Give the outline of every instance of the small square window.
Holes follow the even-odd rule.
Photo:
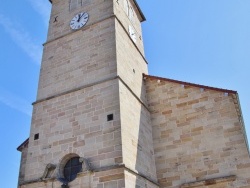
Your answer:
[[[115,118],[113,118],[113,114],[109,114],[108,116],[107,114],[107,121],[111,121]]]
[[[39,133],[34,135],[34,140],[38,140],[39,138]]]

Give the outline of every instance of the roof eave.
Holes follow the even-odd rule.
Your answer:
[[[141,20],[139,21],[143,22],[146,21],[146,18],[143,13],[139,6],[139,5],[136,0],[134,0],[135,5],[138,10],[141,17]],[[48,0],[50,1],[51,4],[52,2],[52,0]]]
[[[17,148],[18,151],[22,152],[22,150],[23,146],[27,144],[29,142],[29,138],[27,139],[19,146]]]
[[[140,21],[142,22],[146,21],[146,18],[143,13],[139,5],[136,0],[134,0],[135,5],[138,10],[141,17],[141,20]]]
[[[150,78],[159,80],[172,82],[180,84],[192,86],[201,88],[206,89],[208,89],[222,92],[227,93],[237,94],[237,91],[225,89],[213,87],[197,84],[187,82],[171,79],[160,77],[154,76],[143,74],[143,77],[146,78]]]

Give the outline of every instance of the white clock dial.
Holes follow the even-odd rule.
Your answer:
[[[89,17],[88,13],[83,12],[81,13],[80,13],[74,16],[75,17],[71,20],[70,25],[71,29],[75,30],[79,29],[84,26],[87,22],[89,18]]]
[[[132,22],[133,21],[134,15],[134,11],[132,6],[130,6],[129,11],[129,18]]]
[[[135,44],[137,40],[136,33],[132,26],[129,26],[129,34],[131,38],[134,42]]]

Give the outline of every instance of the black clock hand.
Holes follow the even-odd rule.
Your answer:
[[[77,22],[79,22],[81,17],[81,14],[78,14],[78,17]]]
[[[79,17],[77,21],[78,23],[83,16],[84,14],[83,12],[81,16],[81,14],[78,15]]]

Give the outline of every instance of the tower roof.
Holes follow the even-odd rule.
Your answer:
[[[140,10],[140,6],[138,4],[136,0],[133,0],[134,3],[142,19],[141,18],[141,22],[146,21],[146,19],[141,9]]]

